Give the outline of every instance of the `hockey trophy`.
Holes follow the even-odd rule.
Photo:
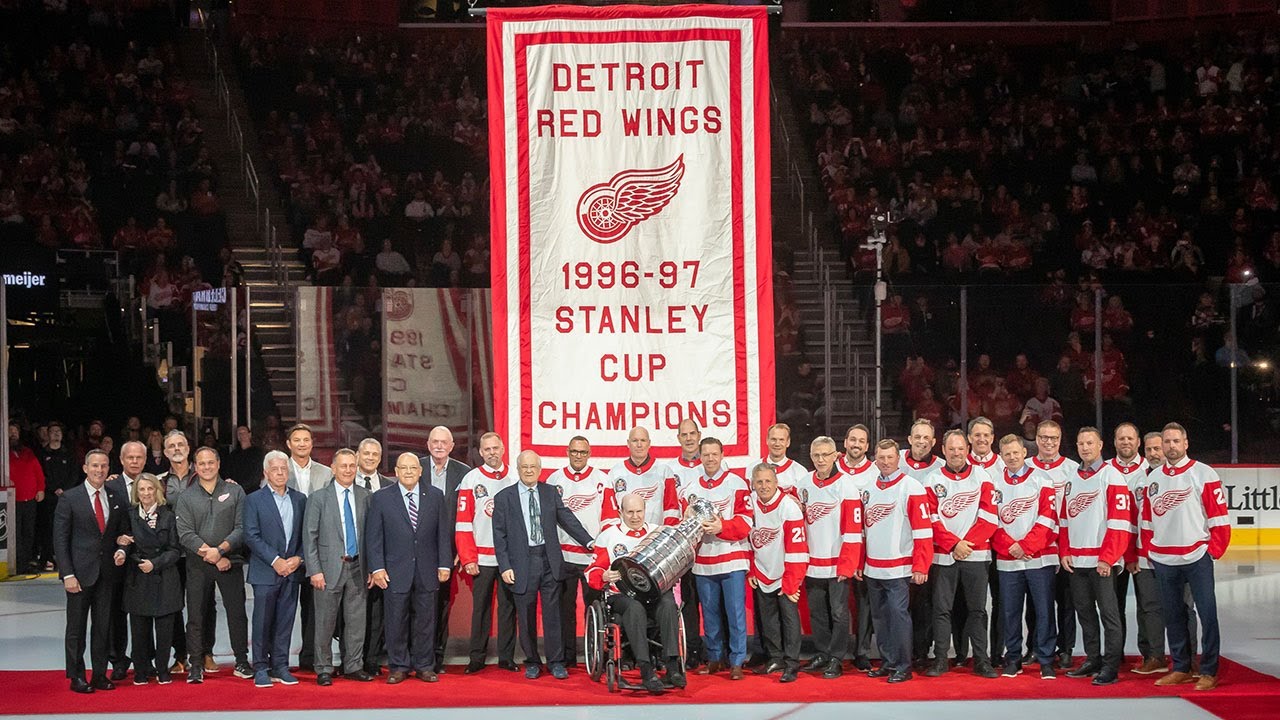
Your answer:
[[[703,537],[702,522],[711,520],[717,516],[716,508],[704,498],[694,498],[690,504],[693,514],[674,526],[665,526],[651,533],[630,553],[615,560],[610,568],[622,575],[617,584],[621,591],[640,600],[649,601],[657,598],[677,584],[681,576],[693,565],[698,547]]]

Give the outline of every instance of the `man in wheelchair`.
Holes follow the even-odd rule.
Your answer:
[[[617,591],[615,584],[621,575],[610,568],[615,560],[632,552],[649,533],[657,530],[658,526],[645,522],[645,499],[639,493],[625,495],[621,502],[622,525],[610,525],[603,530],[595,542],[594,559],[585,574],[590,587],[605,591],[611,613],[622,629],[632,654],[640,668],[643,689],[660,694],[666,686],[657,675],[647,632],[650,620],[655,621],[659,632],[662,656],[666,671],[666,680],[675,688],[685,688],[686,682],[679,653],[679,612],[672,591],[668,590],[656,601],[645,603]]]

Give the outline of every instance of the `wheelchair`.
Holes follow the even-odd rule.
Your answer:
[[[586,668],[592,681],[597,683],[603,676],[610,694],[625,690],[645,691],[638,679],[639,668],[624,675],[623,664],[630,654],[621,625],[614,618],[608,600],[620,593],[607,589],[604,597],[593,602],[585,611],[585,630],[584,635]],[[678,614],[678,653],[681,672],[685,672],[686,652],[686,637],[683,616]],[[648,639],[653,657],[660,658],[662,648],[657,624],[651,617],[648,626]],[[669,689],[674,687],[663,674],[661,678],[665,687]]]

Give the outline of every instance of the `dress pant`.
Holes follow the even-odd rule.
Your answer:
[[[572,563],[566,563],[567,577],[559,583],[560,591],[561,631],[563,638],[564,662],[571,665],[577,662],[578,613],[577,608],[578,587],[581,587],[584,608],[589,606],[602,596],[601,592],[594,589],[585,580],[584,573],[586,566]]]
[[[127,670],[130,666],[131,660],[128,646],[130,633],[129,616],[124,608],[124,582],[115,583],[112,607],[112,617],[109,661],[113,668]]]
[[[1115,574],[1121,569],[1113,567],[1111,577],[1101,577],[1095,568],[1075,568],[1074,572],[1068,573],[1076,613],[1081,627],[1087,662],[1101,662],[1104,667],[1117,672],[1123,657],[1123,640],[1114,586]],[[1099,627],[1101,622],[1101,638]]]
[[[416,582],[407,592],[395,592],[388,589],[383,592],[384,608],[384,641],[388,657],[388,669],[393,672],[406,672],[413,670],[422,673],[433,670],[435,663],[435,621],[436,597],[440,582],[430,577],[422,588]]]
[[[222,598],[227,618],[228,632],[236,663],[248,663],[248,624],[243,566],[235,565],[225,572],[218,571],[214,565],[205,562],[198,557],[187,557],[187,580],[186,595],[188,614],[186,633],[187,644],[192,664],[203,663],[203,654],[211,654],[213,647],[212,638],[206,634],[205,621],[214,617],[216,612],[209,608],[213,601],[215,585]]]
[[[849,648],[851,627],[849,605],[850,584],[848,580],[841,581],[837,578],[818,578],[806,577],[805,582],[811,632],[816,654],[842,661]]]
[[[746,612],[745,605],[746,571],[741,570],[717,575],[695,575],[702,608],[706,635],[704,647],[709,661],[725,662],[724,649],[726,642],[726,624],[727,628],[728,665],[739,668],[746,662]]]
[[[1115,573],[1113,585],[1116,595],[1118,613],[1119,617],[1122,648],[1127,644],[1127,601],[1129,592],[1130,578],[1129,573],[1125,572],[1122,567],[1121,572]],[[1144,652],[1143,657],[1147,657]]]
[[[384,640],[384,609],[383,590],[375,586],[366,590],[366,625],[365,633],[366,643],[364,655],[364,668],[372,673],[380,669],[381,665],[386,664],[387,659]]]
[[[649,605],[624,594],[616,594],[609,597],[609,603],[612,616],[622,629],[632,655],[638,663],[654,663],[649,640],[649,621],[651,614],[657,626],[662,655],[658,660],[663,661],[679,657],[679,611],[671,591],[667,591],[654,603]]]
[[[435,661],[437,667],[442,667],[447,658],[447,647],[449,632],[449,616],[452,608],[454,584],[457,580],[457,569],[450,573],[449,579],[439,584],[437,592],[435,613],[436,619],[436,635],[435,640],[436,646]]]
[[[893,671],[906,671],[911,669],[913,633],[913,624],[909,606],[910,578],[879,579],[867,578],[868,594],[874,622],[874,630],[883,666]]]
[[[1055,653],[1073,655],[1077,631],[1076,618],[1070,583],[1071,572],[1059,571],[1055,573],[1054,588],[1054,603],[1057,632]],[[1027,604],[1026,622],[1028,627],[1034,627],[1038,620],[1034,604]]]
[[[701,625],[700,605],[695,576],[690,569],[680,579],[680,590],[681,596],[680,609],[686,631],[686,649],[687,659],[692,658],[702,659],[706,656],[700,631]]]
[[[959,625],[972,648],[975,664],[990,662],[987,645],[988,629],[986,606],[989,561],[961,561],[948,565],[934,564],[929,575],[933,586],[934,659],[947,659],[948,644],[953,640],[953,626]],[[952,614],[958,590],[965,599],[964,615]],[[961,653],[963,648],[957,643],[957,657],[965,657]]]
[[[782,663],[787,670],[798,671],[801,640],[801,626],[797,603],[785,596],[780,589],[773,592],[766,592],[757,588],[754,592],[755,607],[759,609],[761,625],[756,628],[764,649],[770,663]]]
[[[488,641],[493,619],[493,603],[495,592],[497,596],[497,654],[499,662],[514,663],[516,632],[516,615],[514,597],[509,585],[501,581],[499,570],[496,566],[479,565],[479,574],[473,578],[473,601],[469,660],[473,663],[485,663]]]
[[[1000,571],[999,588],[1003,628],[1004,662],[1020,662],[1022,655],[1022,625],[1024,604],[1035,607],[1035,622],[1029,626],[1028,645],[1032,647],[1036,659],[1041,665],[1052,664],[1054,659],[1056,632],[1054,625],[1055,618],[1052,609],[1056,565],[1045,567],[1013,571]]]
[[[301,628],[301,647],[299,653],[299,667],[303,669],[313,669],[315,661],[315,622],[314,591],[309,583],[302,583],[300,588],[299,601]]]
[[[933,627],[932,576],[924,584],[918,585],[908,582],[908,599],[912,630],[909,638],[911,645],[911,657],[917,662],[923,662],[928,660],[933,644]],[[875,632],[879,633],[879,627],[875,626]]]
[[[184,618],[185,609],[180,609],[174,616],[174,627],[172,633],[173,659],[186,662],[189,656],[203,658],[204,655],[212,655],[213,647],[216,636],[217,618],[214,596],[211,592],[207,598],[207,602],[202,610],[203,618],[204,637],[199,647],[192,648],[188,652],[186,630],[186,622]],[[187,584],[187,560],[184,556],[177,564],[181,590],[185,599]]]
[[[66,676],[71,679],[77,678],[84,679],[85,668],[84,655],[88,633],[92,678],[107,678],[111,626],[114,610],[115,587],[120,582],[105,580],[101,578],[92,585],[82,585],[79,593],[66,593],[67,599],[65,643],[65,656]]]
[[[858,660],[864,660],[869,659],[870,655],[873,624],[866,580],[851,579],[851,590],[855,603],[855,618],[854,657]]]
[[[988,619],[990,641],[988,646],[990,655],[995,658],[1005,646],[1002,601],[1000,589],[1000,575],[994,559],[988,563],[988,583],[989,591],[988,595],[991,599],[991,611]]]
[[[1199,617],[1202,632],[1200,673],[1215,676],[1218,672],[1220,645],[1220,636],[1216,606],[1213,559],[1206,553],[1198,560],[1188,565],[1167,565],[1152,561],[1154,572],[1159,584],[1170,653],[1175,671],[1190,672],[1194,643],[1194,635],[1188,636],[1188,609],[1185,596],[1188,587],[1194,600],[1195,610]]]
[[[541,599],[543,630],[546,638],[545,647],[548,665],[562,664],[564,660],[564,645],[561,627],[560,586],[553,576],[546,557],[545,545],[529,546],[528,577],[525,582],[526,592],[514,594],[521,643],[526,657],[526,664],[541,665],[537,642],[538,634],[538,604]]]
[[[147,616],[131,613],[129,617],[133,652],[132,661],[136,678],[147,677],[156,677],[159,672],[169,672],[170,651],[174,626],[174,613],[157,616]]]
[[[315,613],[315,669],[317,673],[332,673],[334,668],[332,641],[341,619],[341,634],[342,666],[345,673],[353,673],[365,667],[366,595],[364,579],[358,561],[342,562],[340,572],[337,578],[326,577],[326,586],[324,591],[314,591]]]
[[[300,583],[281,578],[272,584],[254,584],[253,635],[252,645],[253,655],[253,666],[256,671],[282,672],[288,670],[290,645],[300,590]]]

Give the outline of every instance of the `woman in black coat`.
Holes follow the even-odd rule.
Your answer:
[[[130,517],[132,528],[130,535],[122,538],[122,542],[128,542],[123,607],[130,615],[135,672],[134,685],[144,685],[154,676],[161,685],[170,683],[169,658],[176,613],[182,609],[183,599],[177,564],[180,559],[179,540],[175,514],[165,499],[165,486],[154,474],[142,473],[134,483]]]

